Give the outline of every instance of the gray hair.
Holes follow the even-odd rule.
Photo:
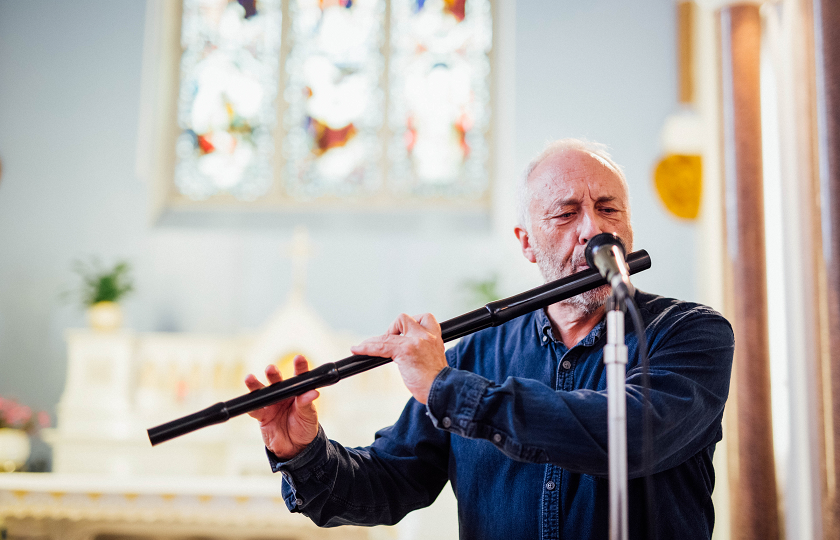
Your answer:
[[[607,151],[607,147],[602,144],[581,139],[565,138],[548,143],[543,151],[530,162],[523,172],[518,181],[517,192],[517,201],[520,226],[530,233],[531,221],[529,209],[532,196],[532,191],[529,185],[529,177],[541,162],[552,155],[573,150],[577,150],[589,153],[606,162],[618,175],[626,189],[627,183],[623,170],[612,158]]]

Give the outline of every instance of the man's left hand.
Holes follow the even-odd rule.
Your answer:
[[[426,404],[432,383],[440,371],[447,366],[440,326],[432,314],[423,314],[414,318],[402,313],[391,325],[385,335],[369,339],[350,349],[354,354],[385,357],[390,357],[397,364],[405,385],[417,401]]]

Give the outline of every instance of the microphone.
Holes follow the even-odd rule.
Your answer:
[[[629,272],[625,257],[626,252],[623,243],[615,233],[600,233],[587,242],[584,253],[588,265],[592,268],[596,268],[612,287],[614,291],[618,291],[626,296],[633,297],[635,290],[629,279]]]

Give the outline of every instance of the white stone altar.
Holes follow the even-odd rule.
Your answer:
[[[248,392],[243,382],[246,373],[262,375],[266,364],[277,363],[285,376],[291,376],[291,361],[295,354],[303,354],[315,365],[349,356],[349,347],[361,338],[330,330],[300,298],[293,297],[259,332],[228,337],[169,333],[138,333],[126,330],[106,334],[88,330],[69,330],[66,334],[68,346],[68,382],[58,407],[57,428],[48,435],[54,451],[54,472],[106,474],[120,476],[183,474],[194,475],[251,475],[270,474],[256,423],[246,415],[151,448],[145,429]],[[394,366],[385,366],[323,390],[317,404],[324,427],[332,437],[352,445],[367,444],[377,429],[394,422],[408,397]]]
[[[0,476],[0,530],[5,522],[9,540],[61,540],[220,539],[395,539],[400,537],[397,528],[379,528],[344,527],[336,529],[318,529],[304,516],[289,513],[278,495],[276,482],[269,478],[230,478],[182,476],[117,478],[113,476],[51,473],[10,473]]]

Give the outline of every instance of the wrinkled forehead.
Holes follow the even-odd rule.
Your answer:
[[[594,198],[607,197],[617,198],[626,203],[628,202],[628,189],[622,175],[606,160],[596,154],[584,150],[570,149],[547,156],[532,172],[528,179],[530,190],[534,193],[540,192],[540,198],[547,197],[582,195],[586,194]]]

